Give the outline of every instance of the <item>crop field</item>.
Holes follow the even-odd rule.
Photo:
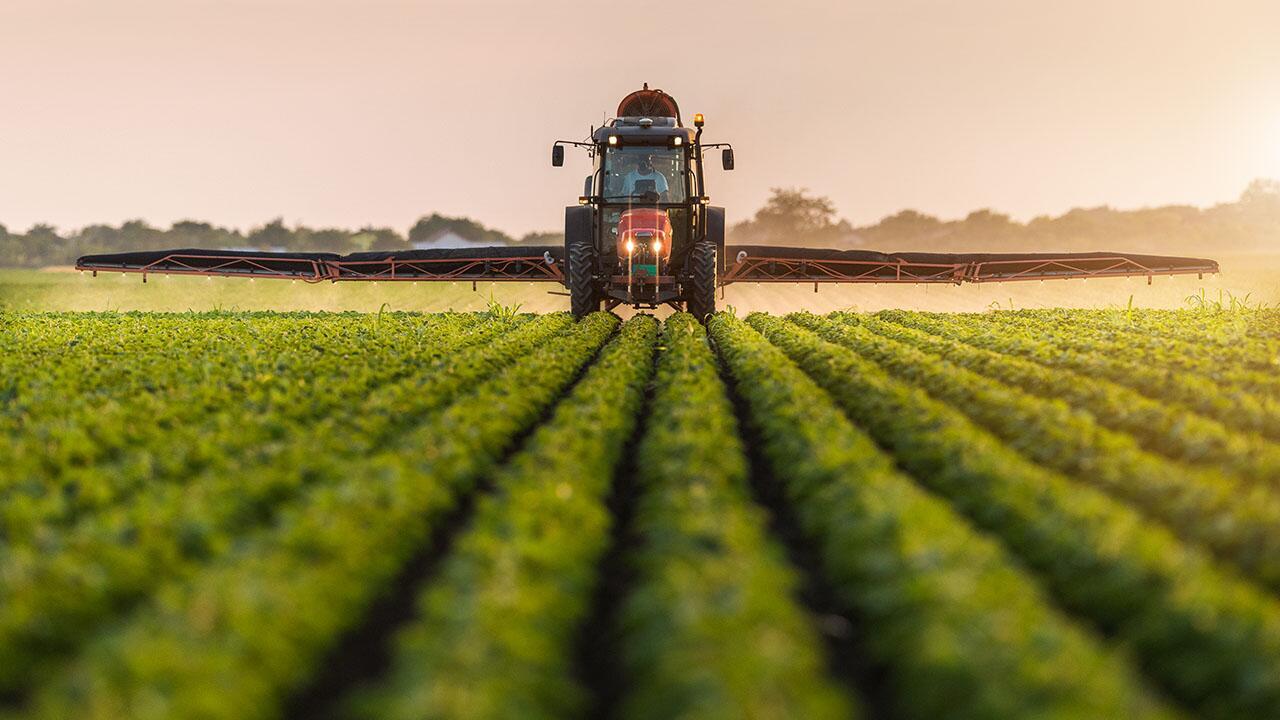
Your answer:
[[[1280,309],[1205,305],[1185,310],[1028,310],[954,314],[902,311],[720,315],[708,319],[526,314],[496,304],[486,312],[406,313],[0,313],[0,718],[730,718],[1280,718]]]

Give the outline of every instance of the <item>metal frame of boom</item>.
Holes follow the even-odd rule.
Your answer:
[[[719,287],[741,282],[772,283],[944,283],[952,284],[1116,277],[1152,277],[1165,275],[1217,273],[1217,263],[1182,267],[1154,267],[1123,255],[1091,257],[1059,257],[950,263],[911,262],[898,259],[881,261],[790,257],[780,254],[737,259],[719,279]],[[313,283],[328,281],[418,281],[553,282],[564,284],[562,262],[544,256],[486,257],[482,255],[433,259],[338,260],[254,255],[170,253],[146,263],[112,265],[79,261],[76,268],[83,271],[141,273],[145,282],[148,274],[202,275],[259,278],[287,278]]]

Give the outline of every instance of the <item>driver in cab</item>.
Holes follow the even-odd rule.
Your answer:
[[[630,197],[642,194],[647,190],[657,192],[660,197],[665,197],[669,189],[667,180],[663,174],[656,171],[652,165],[652,155],[643,155],[636,166],[623,177],[624,194]]]

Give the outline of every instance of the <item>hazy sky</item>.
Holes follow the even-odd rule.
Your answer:
[[[585,155],[572,152],[564,169],[549,166],[551,140],[580,138],[644,81],[673,93],[686,113],[705,112],[708,140],[734,142],[739,169],[710,172],[709,193],[736,221],[756,210],[772,186],[806,186],[833,199],[842,215],[862,224],[907,207],[951,218],[988,206],[1024,219],[1081,205],[1207,204],[1234,199],[1255,176],[1280,177],[1280,1],[1074,0],[813,2],[487,2],[104,0],[0,0],[0,221],[16,231],[42,220],[66,228],[138,217],[163,225],[189,217],[245,228],[277,216],[315,226],[389,225],[402,230],[429,211],[469,215],[514,234],[560,226],[564,204],[576,201],[587,166]]]

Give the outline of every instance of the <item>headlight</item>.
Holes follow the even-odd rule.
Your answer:
[[[653,251],[656,253],[660,253],[662,248],[662,244],[661,240],[655,239],[652,244]]]
[[[618,139],[616,135],[608,136],[608,145],[617,145]]]
[[[673,145],[678,147],[682,145],[682,138],[678,136],[674,136],[672,141]]]
[[[625,243],[625,248],[629,256],[634,250],[634,242],[629,239]]]

